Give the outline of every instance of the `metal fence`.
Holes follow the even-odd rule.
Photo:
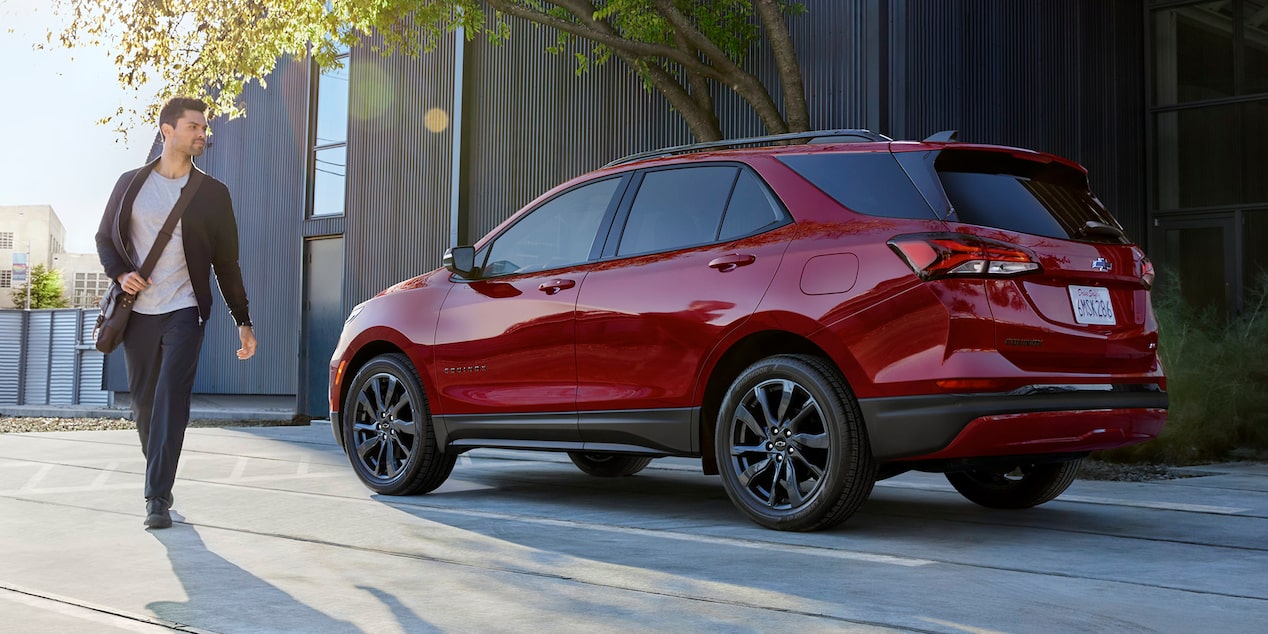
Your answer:
[[[112,393],[102,389],[102,377],[107,357],[93,348],[92,331],[98,311],[94,309],[55,309],[33,310],[0,309],[0,405],[92,405],[108,407],[112,405]]]

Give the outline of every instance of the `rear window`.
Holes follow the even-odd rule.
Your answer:
[[[1127,238],[1118,231],[1119,225],[1089,190],[1085,176],[1081,171],[1060,163],[1031,161],[996,152],[944,150],[936,159],[935,168],[955,214],[950,219],[965,223],[1055,238],[1116,243],[1127,243]]]
[[[863,214],[900,218],[933,219],[936,215],[915,187],[902,168],[889,152],[873,153],[819,153],[799,155],[780,155],[778,159],[825,193],[847,208]]]

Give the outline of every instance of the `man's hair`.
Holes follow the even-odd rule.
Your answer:
[[[196,98],[184,97],[174,97],[167,101],[161,110],[159,117],[160,126],[166,124],[175,127],[176,123],[183,115],[186,110],[194,110],[204,114],[208,107],[206,103]]]

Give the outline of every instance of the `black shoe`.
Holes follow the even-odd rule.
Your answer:
[[[147,515],[144,521],[144,525],[149,528],[160,529],[168,528],[172,526],[172,521],[169,511],[170,505],[167,499],[159,498],[147,499],[146,507]]]

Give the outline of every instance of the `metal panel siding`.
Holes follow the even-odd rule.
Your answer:
[[[50,350],[52,342],[52,316],[50,311],[32,310],[29,314],[26,335],[27,352],[24,365],[23,388],[23,404],[47,404],[49,395]]]
[[[450,35],[432,52],[413,58],[397,55],[385,58],[366,47],[353,50],[350,73],[350,115],[345,230],[345,311],[391,284],[437,268],[448,243],[453,130],[448,124],[432,132],[425,124],[427,113],[433,110],[452,121],[453,41]],[[433,125],[442,117],[432,114]]]
[[[215,283],[213,311],[207,325],[194,391],[198,393],[295,394],[297,381],[295,366],[299,343],[301,232],[305,201],[305,169],[307,152],[308,62],[284,60],[268,79],[267,90],[254,83],[243,92],[250,116],[231,121],[213,120],[212,143],[198,163],[205,171],[229,186],[239,227],[239,258],[260,348],[256,356],[246,363],[238,360],[235,353],[240,346],[237,330]],[[113,389],[126,390],[126,386],[110,385]]]
[[[907,59],[894,83],[906,108],[893,114],[908,138],[921,138],[942,129],[959,129],[961,140],[1019,146],[1054,153],[1077,160],[1089,168],[1093,188],[1136,240],[1144,240],[1143,108],[1140,3],[1056,0],[1020,3],[1001,3],[990,0],[956,0],[941,2],[903,1],[904,21],[897,36]]]
[[[52,339],[49,351],[49,390],[47,403],[52,404],[74,404],[77,384],[77,352],[80,309],[50,311],[50,334]]]
[[[101,389],[105,355],[96,350],[93,346],[92,332],[99,311],[92,309],[79,310],[77,316],[78,330],[76,334],[77,352],[79,360],[77,382],[77,404],[104,406],[109,405],[109,394]]]
[[[16,309],[0,309],[0,404],[19,404],[20,386],[22,367],[22,356],[24,340],[24,312]]]

